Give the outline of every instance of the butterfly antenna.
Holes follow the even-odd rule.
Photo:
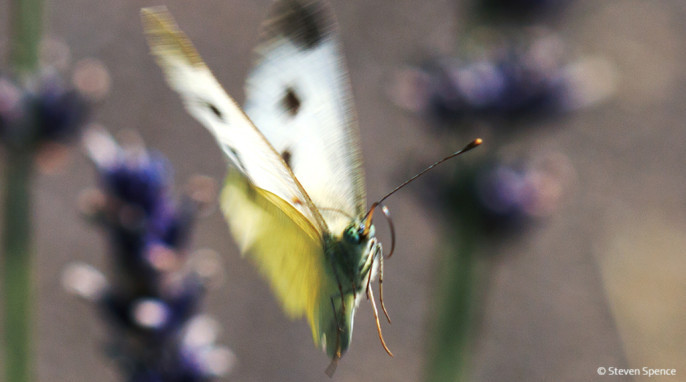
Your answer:
[[[481,138],[477,138],[461,149],[432,164],[423,170],[401,184],[388,193],[376,202],[373,203],[364,220],[364,227],[363,236],[368,235],[371,225],[373,215],[375,208],[379,205],[386,199],[407,185],[437,166],[444,162],[462,154],[478,146],[483,142]]]
[[[398,186],[379,200],[376,204],[380,204],[386,199],[392,195],[396,192],[437,166],[444,162],[462,154],[478,146],[482,143],[482,138],[477,138],[461,149],[436,162],[435,162],[420,172],[404,182]]]

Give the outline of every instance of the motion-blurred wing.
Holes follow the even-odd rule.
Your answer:
[[[356,120],[350,94],[348,77],[339,50],[334,19],[330,11],[321,2],[286,0],[278,0],[272,7],[271,17],[263,25],[262,41],[256,50],[257,58],[254,69],[247,79],[245,111],[289,166],[323,216],[331,232],[340,233],[355,218],[365,214],[366,203]]]
[[[279,155],[225,91],[214,77],[184,33],[178,29],[172,17],[164,7],[143,9],[141,13],[144,27],[152,53],[163,70],[170,86],[180,94],[188,111],[214,135],[221,147],[237,168],[257,187],[276,195],[302,214],[314,225],[320,234],[328,231],[325,223],[308,196]]]
[[[281,302],[284,309],[290,317],[295,318],[305,315],[309,321],[315,343],[319,344],[321,338],[319,307],[321,295],[327,288],[323,288],[326,278],[324,249],[318,233],[310,223],[292,206],[268,191],[254,187],[243,176],[232,171],[227,178],[221,197],[221,206],[228,220],[232,232],[241,250],[252,258],[261,273],[268,279],[273,290]]]

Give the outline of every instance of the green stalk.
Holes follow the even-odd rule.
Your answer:
[[[10,9],[10,33],[11,39],[10,44],[10,64],[16,75],[23,79],[37,71],[39,62],[39,46],[42,36],[43,14],[43,0],[11,0]]]
[[[31,380],[31,299],[32,295],[30,243],[31,235],[30,212],[30,183],[32,171],[32,159],[29,149],[9,149],[7,159],[5,181],[5,202],[3,272],[5,352],[5,369],[6,381],[19,382],[27,382]]]
[[[31,313],[32,293],[31,266],[31,204],[30,185],[33,167],[33,133],[27,130],[17,142],[7,142],[7,162],[5,167],[4,222],[4,243],[2,284],[5,340],[4,345],[4,362],[6,382],[30,382],[32,378],[31,349],[31,329],[33,322]],[[43,0],[12,0],[10,4],[10,54],[9,63],[16,76],[25,84],[39,68],[39,47],[42,35],[43,15]],[[31,115],[22,128],[34,129]]]
[[[468,366],[471,357],[472,333],[475,328],[474,321],[476,314],[476,303],[475,299],[481,280],[482,262],[479,257],[478,248],[479,234],[468,228],[464,226],[449,234],[441,258],[435,302],[435,314],[429,348],[429,354],[426,372],[426,382],[449,382],[464,381],[468,379]]]

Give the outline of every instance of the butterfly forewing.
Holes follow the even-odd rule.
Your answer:
[[[237,168],[257,187],[268,191],[283,199],[308,219],[321,234],[327,232],[327,228],[321,216],[312,203],[309,197],[280,156],[217,81],[183,32],[178,29],[172,17],[165,8],[145,8],[141,13],[145,30],[152,53],[163,70],[170,86],[180,94],[188,111],[214,135],[221,147]]]
[[[321,2],[301,2],[284,0],[276,2],[262,29],[261,41],[256,50],[256,63],[247,80],[245,111],[289,166],[325,219],[331,232],[338,235],[355,219],[364,214],[366,206],[361,158],[358,148],[358,132],[347,75],[339,50],[336,27],[331,11]]]

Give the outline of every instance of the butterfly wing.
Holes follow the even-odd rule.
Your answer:
[[[172,17],[164,7],[142,9],[141,14],[144,27],[152,53],[163,70],[170,86],[180,94],[188,111],[215,136],[220,146],[235,166],[257,187],[270,192],[287,202],[310,221],[321,234],[327,232],[326,224],[307,194],[290,169],[261,133],[219,84],[184,33],[179,30]]]
[[[267,278],[287,314],[292,317],[307,316],[317,345],[320,337],[318,308],[325,270],[322,240],[327,233],[325,224],[289,168],[218,83],[183,33],[179,30],[165,9],[143,9],[142,17],[151,48],[173,89],[180,94],[189,112],[211,132],[237,169],[229,172],[221,200],[222,208],[235,239],[243,253],[247,253],[254,261],[262,274]]]
[[[272,6],[271,15],[263,26],[261,41],[256,50],[257,59],[254,68],[247,79],[245,111],[288,164],[326,221],[331,233],[340,234],[354,218],[364,215],[366,206],[364,181],[358,142],[358,131],[351,98],[348,78],[339,50],[335,23],[329,9],[322,2],[286,0],[279,0]]]
[[[229,223],[233,235],[241,250],[249,254],[261,273],[269,280],[273,290],[281,302],[286,313],[293,318],[306,316],[311,327],[315,343],[319,344],[320,337],[318,308],[325,279],[324,250],[317,231],[294,207],[269,191],[257,188],[235,171],[231,171],[227,177],[225,186],[221,196],[221,205]]]

